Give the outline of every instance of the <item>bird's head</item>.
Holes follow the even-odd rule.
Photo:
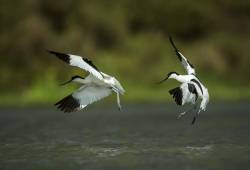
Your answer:
[[[167,74],[166,78],[159,82],[159,83],[163,83],[165,81],[169,79],[174,78],[179,75],[177,72],[171,72]]]
[[[72,82],[79,82],[80,83],[84,78],[80,76],[77,75],[72,77],[71,78],[70,80],[66,82],[61,84],[61,85],[65,85]]]
[[[174,78],[179,75],[177,72],[170,72],[169,74],[168,72],[167,79]]]

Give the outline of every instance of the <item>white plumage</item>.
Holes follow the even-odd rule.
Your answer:
[[[112,91],[111,89],[104,87],[91,86],[83,85],[81,88],[76,91],[72,93],[72,97],[79,101],[81,109],[92,103],[110,95],[111,95]]]
[[[181,62],[184,68],[188,74],[189,75],[193,74],[194,75],[196,74],[195,70],[192,64],[188,61],[184,55],[183,56],[181,52],[179,52],[179,51],[175,45],[171,37],[169,38],[170,42],[174,48],[177,56],[178,56],[178,58]]]
[[[52,51],[48,51],[55,55],[60,59],[68,63],[69,65],[78,67],[87,71],[91,74],[84,78],[79,76],[75,76],[71,78],[72,79],[63,84],[66,84],[72,82],[76,82],[83,85],[79,89],[64,98],[55,104],[59,109],[65,112],[71,112],[83,109],[88,105],[110,95],[114,92],[117,94],[117,103],[120,110],[121,110],[120,99],[119,94],[124,94],[125,91],[119,82],[115,78],[104,73],[99,71],[99,69],[89,60],[76,55],[60,53]]]
[[[195,104],[195,103],[197,99],[197,97],[195,93],[191,93],[188,89],[188,83],[182,83],[180,86],[180,88],[182,92],[183,98],[182,96],[182,101],[181,105],[183,105],[187,103],[190,103]]]
[[[185,56],[181,54],[175,45],[171,37],[170,38],[170,42],[175,50],[175,52],[187,73],[187,75],[181,75],[175,72],[172,72],[168,73],[167,77],[160,82],[161,83],[168,79],[174,79],[180,82],[181,84],[180,86],[170,90],[169,93],[174,96],[172,97],[174,98],[177,105],[191,104],[195,106],[189,110],[184,112],[180,113],[178,117],[179,118],[184,115],[188,112],[193,110],[195,111],[195,115],[193,119],[192,124],[194,124],[196,119],[200,112],[201,111],[205,111],[207,105],[209,101],[209,94],[207,89],[200,81],[196,76],[196,72],[192,64],[187,60]],[[199,101],[197,100],[200,99]]]
[[[85,59],[85,61],[84,60],[82,57],[75,55],[69,54],[69,65],[78,67],[87,71],[96,77],[101,80],[103,79],[103,77],[99,71],[88,63],[86,61],[88,61],[92,63],[90,60]]]

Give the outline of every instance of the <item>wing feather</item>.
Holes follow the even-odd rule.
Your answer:
[[[109,96],[112,92],[112,91],[110,88],[98,86],[83,86],[80,88],[71,94],[72,95],[67,96],[55,104],[56,107],[62,111],[67,112],[72,112],[83,109],[84,108],[88,105],[97,101],[105,97]]]
[[[190,76],[190,74],[194,74],[195,75],[196,73],[194,67],[186,58],[181,52],[180,53],[177,47],[176,47],[171,37],[169,37],[170,42],[173,47],[178,58],[181,62],[184,68]]]
[[[103,80],[103,77],[99,70],[92,62],[92,61],[87,59],[80,56],[70,54],[66,54],[53,51],[48,50],[48,52],[55,55],[60,59],[72,66],[78,67],[82,69],[87,71],[92,74],[99,79]]]
[[[112,93],[112,89],[108,88],[109,87],[93,86],[83,86],[78,90],[73,93],[72,96],[78,100],[81,106],[82,105],[88,105],[101,99],[108,96]]]

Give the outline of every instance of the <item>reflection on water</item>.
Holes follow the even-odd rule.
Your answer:
[[[127,106],[127,110],[119,113],[116,108],[110,107],[95,106],[91,107],[86,111],[72,114],[65,114],[57,111],[52,108],[48,109],[43,108],[37,109],[1,109],[0,120],[0,169],[34,169],[38,170],[47,169],[121,169],[195,169],[250,169],[250,114],[249,116],[250,107],[246,104],[224,104],[222,105],[210,105],[209,110],[201,115],[194,126],[190,125],[193,116],[188,115],[182,119],[177,121],[176,116],[180,111],[174,106],[157,105],[149,106]]]

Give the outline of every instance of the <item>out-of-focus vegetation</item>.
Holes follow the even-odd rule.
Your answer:
[[[173,36],[177,45],[196,67],[198,73],[202,80],[209,88],[212,100],[245,100],[250,98],[250,81],[248,77],[250,73],[250,54],[249,50],[250,38],[250,1],[242,0],[205,0],[201,1],[185,0],[181,1],[167,0],[146,1],[142,0],[93,0],[89,1],[83,0],[63,0],[59,1],[43,0],[19,0],[13,1],[1,0],[0,5],[0,91],[1,96],[0,104],[23,104],[46,103],[54,102],[72,91],[75,87],[71,86],[65,87],[58,87],[59,83],[68,79],[75,74],[83,74],[80,70],[68,66],[46,52],[46,48],[59,51],[87,56],[104,72],[115,76],[123,85],[128,93],[122,99],[128,101],[153,101],[157,102],[170,99],[167,90],[178,83],[172,81],[158,87],[155,83],[164,77],[167,72],[173,71],[184,72],[173,51],[168,41],[168,33]]]

